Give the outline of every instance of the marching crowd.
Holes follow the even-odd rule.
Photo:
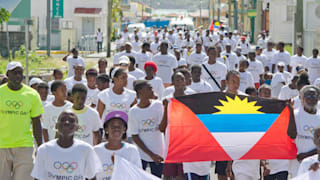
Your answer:
[[[250,44],[250,35],[226,31],[223,27],[216,31],[198,29],[196,33],[184,28],[175,27],[171,29],[154,27],[151,31],[144,34],[137,29],[131,35],[125,27],[116,40],[117,52],[113,57],[113,64],[109,70],[107,60],[102,58],[98,61],[97,68],[86,68],[86,63],[75,48],[61,60],[68,62],[68,75],[63,79],[63,72],[59,69],[53,70],[53,81],[45,82],[39,78],[32,78],[28,85],[23,84],[23,66],[18,62],[10,62],[6,69],[6,77],[1,79],[0,94],[0,179],[66,179],[70,180],[91,179],[106,180],[111,179],[114,163],[114,155],[120,156],[144,170],[149,166],[152,174],[160,178],[169,179],[208,180],[210,176],[211,161],[172,164],[164,163],[165,153],[165,135],[167,124],[167,106],[171,98],[198,93],[222,91],[229,94],[286,100],[294,117],[289,123],[288,134],[296,143],[298,152],[296,160],[240,160],[215,162],[215,172],[220,180],[225,180],[230,177],[239,180],[257,180],[263,177],[267,180],[285,180],[311,170],[318,171],[320,159],[320,114],[318,101],[320,97],[320,62],[318,49],[312,49],[313,56],[308,58],[303,55],[304,51],[302,47],[297,47],[297,54],[292,56],[284,49],[285,44],[281,42],[273,43],[268,33],[260,33],[256,48]],[[31,158],[35,151],[35,161]]]

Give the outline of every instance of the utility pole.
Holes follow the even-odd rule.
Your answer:
[[[232,24],[232,20],[231,13],[232,12],[231,7],[232,9],[231,5],[231,3],[232,5],[231,0],[228,0],[228,24],[230,28],[233,28]]]
[[[221,5],[221,0],[216,1],[218,2],[218,20],[220,23],[220,17],[221,9],[220,11]]]
[[[29,70],[28,63],[29,47],[29,25],[33,24],[32,23],[32,21],[27,18],[25,20],[25,49],[26,61],[25,76],[26,77],[25,82],[27,84],[29,84]]]
[[[255,32],[255,17],[251,17],[250,20],[251,18],[251,36],[254,36]],[[256,9],[256,1],[258,0],[252,0],[252,8],[250,9]],[[256,37],[251,37],[251,43],[253,43],[255,38]]]
[[[47,0],[47,56],[50,56],[51,44],[51,12],[50,14],[51,8],[51,0]]]
[[[6,23],[6,30],[7,42],[7,46],[8,52],[9,62],[11,62],[10,49],[10,45],[9,32],[8,25],[9,19]]]
[[[262,0],[257,0],[256,9],[255,25],[254,35],[254,39],[256,43],[257,41],[258,34],[261,32],[262,20],[261,22],[262,18]]]
[[[244,0],[240,0],[241,2],[241,28],[240,28],[243,33],[244,29]]]
[[[295,21],[294,26],[295,26],[294,29],[295,30],[294,37],[293,48],[293,52],[296,53],[296,50],[298,46],[299,46],[303,47],[304,43],[303,42],[303,0],[297,0],[296,9],[295,18],[294,16]]]
[[[238,1],[236,0],[234,0],[234,29],[237,30],[238,30]]]
[[[107,27],[106,42],[107,57],[110,57],[111,55],[111,28],[112,12],[113,0],[108,0],[108,6],[107,10],[108,8],[107,15]]]

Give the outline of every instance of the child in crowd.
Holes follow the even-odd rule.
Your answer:
[[[104,58],[100,58],[98,62],[98,63],[99,74],[107,74],[106,69],[108,65],[107,60]]]
[[[102,75],[97,76],[96,83],[97,87],[100,92],[108,88],[109,88],[110,83],[110,79],[108,75],[104,74],[100,74]]]
[[[128,56],[123,56],[119,58],[119,62],[120,68],[121,68],[127,71],[128,72],[128,67],[129,67],[130,61]],[[137,81],[137,78],[129,73],[128,73],[127,74],[127,83],[126,88],[132,90],[133,90],[133,83],[136,79]],[[111,72],[113,70],[112,68]]]
[[[249,72],[245,70],[248,68],[249,64],[250,63],[246,60],[241,60],[239,63],[240,82],[240,85],[239,90],[243,92],[249,87],[254,87],[254,83],[252,74]]]
[[[257,95],[257,89],[253,87],[248,87],[247,89],[246,87],[245,93],[250,96],[256,97]]]
[[[78,119],[79,128],[75,134],[75,138],[82,140],[90,144],[91,145],[95,145],[100,143],[101,141],[101,137],[99,129],[102,128],[98,112],[94,109],[84,104],[87,96],[87,88],[82,84],[77,84],[72,88],[72,92],[73,102],[72,111],[77,115]]]
[[[97,180],[110,180],[112,175],[114,163],[114,155],[118,155],[136,165],[136,166],[141,168],[141,161],[139,153],[136,146],[125,142],[128,118],[128,116],[125,112],[121,111],[113,111],[108,114],[105,119],[103,126],[105,133],[106,142],[104,142],[94,147],[94,150],[98,156],[100,160],[102,165],[102,169],[97,175]]]
[[[160,178],[162,177],[163,163],[162,164],[165,148],[164,135],[159,129],[159,124],[161,123],[163,115],[163,107],[162,102],[157,100],[153,101],[152,100],[154,97],[153,89],[151,85],[148,81],[144,80],[138,80],[134,82],[134,88],[140,101],[130,109],[129,114],[129,120],[128,125],[129,131],[132,136],[134,142],[138,146],[142,161],[143,169],[150,165],[151,171],[152,174]]]
[[[144,79],[148,81],[151,85],[154,91],[155,95],[158,99],[162,99],[162,98],[164,91],[163,81],[158,77],[156,75],[157,70],[157,66],[154,62],[150,61],[147,61],[144,66],[145,73],[146,75]]]
[[[37,91],[38,87],[39,84],[43,82],[40,78],[35,77],[31,79],[29,83],[29,86],[35,90]]]
[[[88,90],[87,97],[85,104],[93,108],[95,108],[97,106],[98,102],[98,95],[99,91],[96,86],[96,80],[98,73],[96,69],[92,68],[91,68],[86,71],[86,75],[87,85],[86,85]]]
[[[83,65],[81,64],[77,64],[75,65],[74,66],[74,75],[65,79],[64,81],[66,85],[67,89],[67,90],[71,90],[75,84],[85,84],[83,85],[87,84],[86,79],[83,78],[84,70],[85,70]]]
[[[47,83],[43,82],[39,84],[37,88],[37,92],[38,92],[42,101],[42,105],[44,106],[48,103],[53,101],[54,100],[54,96],[50,95],[48,95],[48,91],[49,87]]]
[[[55,139],[56,135],[56,131],[55,126],[57,119],[61,112],[67,109],[71,109],[72,105],[73,104],[68,101],[66,101],[66,86],[64,82],[60,80],[57,80],[52,83],[51,87],[51,91],[54,97],[54,100],[44,106],[44,112],[42,116],[43,125],[42,123],[43,137],[45,142]]]
[[[200,65],[196,64],[194,64],[193,66],[192,64],[191,71],[192,81],[190,86],[189,87],[197,93],[210,92],[214,91],[213,90],[210,84],[207,82],[201,79],[202,69]]]
[[[82,141],[74,139],[74,135],[78,128],[78,120],[76,115],[71,111],[63,111],[59,116],[56,124],[57,134],[58,138],[43,144],[39,147],[37,153],[34,166],[31,175],[33,178],[41,180],[70,179],[93,179],[100,170],[101,168],[101,164],[99,159],[93,149],[90,145]]]
[[[141,79],[141,78],[145,77],[145,75],[144,71],[143,71],[140,69],[135,67],[136,65],[136,59],[132,56],[128,56],[130,62],[128,67],[128,71],[130,71],[127,73],[133,76],[137,79]]]
[[[53,72],[53,77],[54,79],[48,82],[49,90],[49,94],[52,94],[51,90],[51,86],[54,81],[57,80],[62,80],[63,78],[63,72],[59,69],[54,69]]]

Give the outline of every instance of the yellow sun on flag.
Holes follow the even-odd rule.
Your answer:
[[[213,114],[263,114],[263,112],[257,111],[263,106],[255,106],[256,102],[257,101],[248,102],[248,98],[245,98],[242,100],[237,96],[233,99],[227,96],[226,95],[227,101],[221,100],[218,101],[223,105],[221,106],[213,106],[217,109],[221,111],[218,112]]]

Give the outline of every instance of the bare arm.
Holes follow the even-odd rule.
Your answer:
[[[101,139],[100,131],[99,130],[94,132],[93,133],[93,144],[96,145],[100,144],[102,140]]]
[[[159,163],[164,160],[163,159],[161,156],[160,156],[156,154],[155,154],[147,148],[143,142],[140,138],[139,135],[132,135],[133,140],[137,145],[140,149],[141,149],[152,158],[155,163]]]
[[[99,99],[98,103],[97,110],[99,114],[99,115],[101,119],[105,108],[105,104],[103,104]]]
[[[71,54],[70,51],[67,55],[62,58],[63,61],[67,61],[67,57]]]
[[[297,135],[297,132],[295,119],[293,109],[293,102],[288,102],[288,106],[290,113],[290,118],[287,132],[288,136],[292,139],[295,139]]]
[[[44,142],[48,142],[49,140],[48,130],[46,129],[42,129],[43,136],[44,140]]]
[[[166,129],[167,125],[167,114],[168,100],[165,99],[163,102],[164,105],[164,109],[163,118],[160,124],[159,125],[159,130],[164,133]]]
[[[275,69],[275,64],[272,64],[272,73],[274,73]]]
[[[32,119],[33,135],[35,138],[36,142],[38,146],[39,147],[42,143],[42,129],[40,120],[40,116],[37,117],[33,118]]]

